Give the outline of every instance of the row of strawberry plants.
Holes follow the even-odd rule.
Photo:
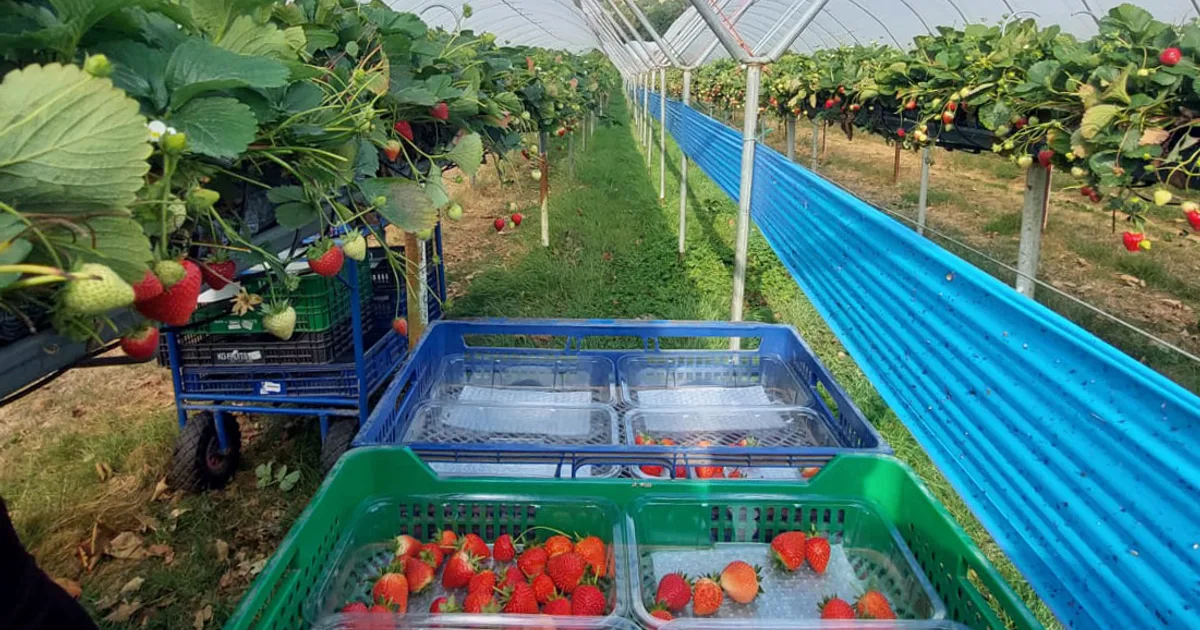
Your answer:
[[[262,264],[272,278],[263,296],[240,295],[235,308],[251,308],[265,300],[264,321],[279,338],[291,337],[296,312],[281,296],[297,282],[284,258],[255,244],[254,234],[268,223],[320,237],[305,253],[314,272],[336,275],[345,258],[363,259],[367,232],[383,243],[382,220],[426,239],[441,214],[455,220],[462,212],[451,204],[441,174],[452,167],[473,174],[489,152],[501,159],[521,144],[522,133],[573,127],[616,85],[615,70],[596,57],[496,45],[494,35],[429,28],[418,16],[352,0],[240,0],[233,2],[145,0],[135,3],[13,3],[0,42],[0,282],[0,310],[33,328],[38,313],[47,314],[56,329],[76,338],[94,338],[113,323],[112,310],[133,307],[152,321],[179,326],[189,322],[203,285],[223,287],[239,268]],[[144,354],[157,343],[153,324],[138,332],[130,352]],[[404,263],[388,250],[389,262],[400,285]]]
[[[961,29],[940,27],[935,34],[918,36],[908,51],[880,45],[850,46],[806,55],[791,53],[764,69],[760,111],[785,117],[803,116],[838,124],[850,134],[856,128],[880,134],[913,150],[936,143],[946,147],[989,150],[1029,169],[1036,163],[1069,171],[1078,181],[1077,189],[1092,200],[1126,216],[1132,228],[1124,243],[1133,251],[1150,246],[1143,235],[1147,211],[1153,206],[1179,206],[1194,230],[1200,230],[1200,206],[1179,198],[1171,189],[1200,189],[1200,22],[1179,26],[1157,21],[1144,9],[1124,3],[1098,20],[1098,34],[1082,41],[1055,26],[1041,27],[1032,19],[1010,21],[996,26],[973,24]],[[744,105],[745,71],[731,60],[720,60],[697,70],[693,91],[701,100],[733,111]],[[678,94],[681,82],[676,71],[667,85]]]

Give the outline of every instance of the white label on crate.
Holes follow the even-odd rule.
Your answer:
[[[217,361],[227,363],[249,363],[262,361],[262,352],[257,350],[247,352],[243,351],[233,350],[235,351],[221,352],[217,353]]]
[[[417,297],[419,306],[420,321],[426,325],[429,323],[428,302],[426,295],[428,290],[426,244],[432,241],[421,241],[419,249],[418,282],[418,286]]]
[[[259,383],[259,395],[274,395],[283,393],[283,386],[281,383],[268,381],[264,381]]]

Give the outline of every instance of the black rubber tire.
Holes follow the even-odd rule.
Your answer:
[[[177,438],[172,459],[172,466],[167,478],[168,486],[173,489],[179,489],[191,492],[199,492],[224,487],[237,471],[240,462],[241,442],[240,428],[236,419],[230,414],[223,414],[224,427],[229,447],[226,453],[219,453],[219,443],[213,414],[209,412],[199,412],[190,417]]]
[[[322,477],[328,474],[338,460],[350,447],[352,442],[358,431],[357,421],[349,420],[338,420],[332,422],[327,435],[321,446],[320,461],[320,469]]]

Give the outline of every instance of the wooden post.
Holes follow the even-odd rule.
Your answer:
[[[828,130],[829,124],[826,120],[822,126],[821,149],[821,159],[824,160],[826,156],[827,142]]]
[[[423,310],[419,307],[421,298],[420,283],[424,280],[420,277],[419,268],[421,242],[413,232],[404,232],[405,282],[408,308],[406,318],[408,322],[408,341],[410,350],[415,347],[423,335],[425,324],[421,316]]]
[[[892,182],[895,186],[898,182],[900,171],[900,162],[901,158],[902,144],[900,141],[896,141],[895,144],[894,167]]]
[[[544,131],[539,134],[540,159],[538,164],[541,172],[540,185],[540,199],[541,233],[542,245],[549,248],[548,207],[548,180],[549,172],[547,148],[548,142],[548,133]]]
[[[1030,298],[1034,297],[1040,252],[1043,219],[1050,189],[1050,170],[1035,164],[1028,169],[1022,217],[1017,267],[1018,274],[1015,283],[1016,290]]]
[[[1050,183],[1052,182],[1053,170],[1053,164],[1048,167],[1048,175],[1047,192],[1043,201],[1042,220],[1041,229],[1044,233],[1048,226],[1048,222],[1050,214],[1050,202],[1051,192]]]

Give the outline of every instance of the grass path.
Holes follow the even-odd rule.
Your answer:
[[[567,182],[564,175],[553,176],[550,218],[551,248],[531,247],[528,255],[516,265],[482,272],[474,279],[468,292],[454,303],[450,316],[590,317],[728,320],[736,205],[695,166],[689,174],[687,253],[682,261],[676,254],[678,231],[678,148],[668,141],[667,200],[658,202],[657,132],[652,171],[627,127],[598,130],[587,152],[578,157],[575,182]],[[896,416],[889,409],[806,298],[757,230],[751,232],[746,287],[746,320],[794,324],[900,457],[914,467],[1044,624],[1054,625],[1053,617],[1003,555]],[[617,117],[627,125],[623,104],[614,102]],[[536,229],[524,234],[531,242],[537,239]]]

